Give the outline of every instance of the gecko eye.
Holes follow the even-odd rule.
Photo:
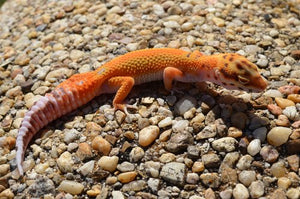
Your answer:
[[[246,78],[242,76],[238,75],[238,79],[240,83],[244,85],[245,84],[249,83],[249,79]]]

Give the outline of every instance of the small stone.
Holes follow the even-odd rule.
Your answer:
[[[227,189],[223,191],[221,191],[219,195],[220,195],[221,199],[231,199],[232,197],[232,192],[233,192],[231,188]]]
[[[169,163],[168,163],[163,166],[161,171],[160,174],[161,177],[168,182],[169,182],[176,185],[183,185],[185,178],[185,172],[186,168],[185,164],[176,162],[171,162]]]
[[[241,170],[245,170],[251,167],[251,164],[253,160],[253,157],[249,155],[246,155],[241,157],[236,165],[237,168]]]
[[[114,172],[116,169],[118,164],[119,158],[116,156],[108,157],[110,156],[103,156],[99,159],[98,164],[102,169],[107,171]]]
[[[277,98],[282,98],[282,93],[279,91],[274,89],[270,89],[266,91],[263,95],[269,97],[274,98],[279,97]]]
[[[300,153],[300,139],[295,139],[297,140],[292,140],[288,142],[287,143],[287,153],[290,154],[295,154]]]
[[[267,109],[268,107],[268,109],[272,114],[277,116],[278,115],[282,114],[282,109],[278,106],[274,104],[268,104]]]
[[[235,127],[229,127],[227,136],[229,137],[238,138],[242,136],[243,132],[239,129]]]
[[[91,148],[89,144],[85,142],[81,143],[79,143],[78,147],[78,151],[77,149],[76,154],[82,161],[85,160],[92,158],[93,156]]]
[[[9,164],[3,164],[1,165],[0,166],[0,177],[5,175],[10,171],[10,167]]]
[[[242,112],[238,112],[234,114],[231,117],[231,119],[232,125],[240,129],[244,129],[246,125],[248,119],[246,114]]]
[[[283,18],[272,18],[271,21],[273,23],[280,29],[286,27],[287,22],[288,24],[287,19]]]
[[[292,155],[290,156],[289,156],[286,158],[289,165],[292,170],[296,172],[298,171],[299,167],[300,163],[299,165],[300,159],[298,155]]]
[[[57,189],[60,191],[63,191],[74,195],[78,195],[78,194],[82,193],[82,192],[84,188],[84,186],[80,183],[73,181],[67,180],[63,180],[60,184]]]
[[[253,198],[258,198],[264,195],[264,189],[265,187],[263,182],[259,180],[255,181],[253,181],[249,187],[250,196]]]
[[[292,133],[292,130],[288,128],[284,127],[275,127],[271,129],[267,136],[267,139],[270,144],[274,146],[279,146],[287,142],[290,134]]]
[[[166,118],[162,120],[158,123],[158,127],[160,128],[164,128],[172,125],[172,118],[170,117],[166,117]]]
[[[216,154],[210,153],[212,154],[206,154],[202,155],[202,160],[204,164],[205,168],[214,168],[219,167],[220,163],[220,159],[217,154]]]
[[[160,162],[165,163],[171,162],[175,160],[176,158],[176,156],[174,154],[170,153],[166,153],[162,154],[160,158],[159,157]]]
[[[235,188],[233,190],[233,197],[236,199],[248,199],[249,197],[249,193],[247,188],[242,184],[236,184]]]
[[[203,128],[196,136],[196,140],[198,140],[210,138],[215,137],[217,133],[216,125],[212,124],[213,125],[208,125]]]
[[[288,99],[280,98],[276,97],[275,100],[278,106],[283,109],[290,106],[295,106],[295,103],[292,101]]]
[[[300,103],[300,94],[289,94],[287,98],[288,99],[294,102],[295,103]]]
[[[183,151],[187,149],[188,145],[193,144],[194,140],[192,135],[191,134],[191,133],[185,131],[181,133],[172,134],[172,136],[166,146],[166,149],[171,152],[176,153],[180,151]]]
[[[186,178],[186,182],[190,184],[197,184],[199,180],[199,175],[196,173],[188,173]]]
[[[140,147],[136,147],[132,149],[129,155],[131,157],[129,157],[131,162],[137,162],[143,158],[145,153],[143,149]]]
[[[183,24],[182,25],[181,27],[182,31],[187,32],[193,29],[194,27],[193,23],[189,22],[187,22]]]
[[[68,144],[75,141],[75,140],[79,138],[80,132],[74,129],[69,129],[71,130],[66,130],[66,132],[64,134],[64,142]]]
[[[277,182],[278,188],[280,188],[284,190],[287,190],[290,186],[292,183],[290,179],[286,177],[280,177]]]
[[[197,161],[195,162],[194,163],[192,167],[192,171],[196,173],[199,173],[204,171],[205,167],[204,168],[204,163],[202,162]]]
[[[178,121],[174,121],[173,125],[172,126],[172,130],[175,132],[181,133],[185,130],[186,130],[189,124],[188,120],[180,120]]]
[[[99,136],[101,135],[97,136],[93,139],[92,144],[92,148],[98,152],[99,153],[104,155],[108,155],[110,153],[111,149],[112,148],[110,143],[105,139],[101,136]]]
[[[77,50],[72,50],[70,54],[70,56],[71,60],[76,62],[77,61],[83,58],[85,53],[83,51]]]
[[[238,143],[236,139],[231,137],[223,137],[225,138],[221,138],[212,142],[212,146],[215,150],[220,151],[229,152],[234,151]]]
[[[30,59],[27,55],[26,53],[21,53],[16,57],[15,62],[15,64],[22,66],[24,66],[28,64],[29,64],[30,60]]]
[[[288,106],[290,107],[286,107],[283,111],[282,113],[288,118],[293,121],[299,121],[300,119],[300,114],[298,110],[297,110],[295,106]]]
[[[267,128],[265,127],[261,127],[256,129],[252,132],[253,137],[256,139],[258,139],[262,142],[264,142],[266,138],[267,134]]]
[[[298,199],[300,196],[300,190],[296,188],[291,188],[287,190],[286,195],[289,199]]]
[[[186,112],[190,109],[194,107],[196,107],[197,103],[196,99],[192,97],[188,96],[181,98],[175,105],[175,110],[178,114],[183,116],[185,112]]]
[[[299,94],[300,90],[300,86],[296,86],[286,85],[287,86],[283,86],[277,89],[283,94],[289,95],[292,94]]]
[[[122,192],[120,191],[112,191],[112,199],[125,199],[125,198]]]
[[[219,187],[221,182],[220,183],[220,178],[217,173],[204,173],[206,174],[201,174],[200,177],[202,183],[208,187],[213,188],[217,188]]]
[[[243,170],[239,175],[239,181],[244,185],[248,187],[252,182],[256,180],[256,175],[255,171]]]
[[[6,189],[0,193],[0,198],[7,199],[13,199],[14,198],[14,194],[11,189],[7,188],[9,189]]]
[[[260,154],[264,160],[270,163],[272,163],[276,161],[278,159],[279,155],[278,151],[272,146],[268,145],[265,146],[261,149]]]
[[[63,153],[62,153],[58,159],[57,160],[57,164],[61,172],[65,173],[72,172],[73,170],[74,161],[72,159],[72,154],[67,151]]]
[[[277,189],[273,192],[274,193],[269,194],[269,198],[272,199],[286,199],[286,196],[285,191],[279,188]]]
[[[155,140],[159,135],[159,128],[157,126],[151,125],[153,126],[149,126],[142,129],[139,133],[139,143],[140,145],[145,147],[148,146],[154,142]]]
[[[88,162],[81,166],[78,170],[83,176],[86,176],[92,173],[94,168],[95,162],[96,161],[92,160]]]
[[[156,192],[157,192],[159,188],[160,180],[158,179],[153,178],[149,178],[148,182],[147,183],[149,187],[151,190],[151,191]]]
[[[286,170],[284,162],[280,161],[281,162],[277,162],[272,165],[270,169],[270,171],[273,176],[278,178],[281,177],[285,176],[287,172],[287,168]]]
[[[131,172],[127,172],[119,174],[117,178],[118,178],[118,180],[122,183],[128,183],[132,181],[136,178],[137,174],[135,171],[129,171]]]
[[[278,119],[275,120],[276,125],[278,126],[289,127],[290,125],[290,123],[288,117],[285,115],[280,115],[279,114]]]
[[[125,162],[120,163],[122,164],[118,164],[117,169],[122,172],[124,172],[133,171],[135,167],[134,164],[133,164],[129,162],[125,161]]]
[[[226,22],[222,19],[218,17],[214,17],[212,20],[216,26],[220,27],[224,27],[225,23]]]
[[[259,139],[255,139],[253,140],[249,143],[249,144],[247,148],[247,152],[252,156],[254,156],[260,152],[261,146],[261,141]]]

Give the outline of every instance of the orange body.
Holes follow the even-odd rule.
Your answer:
[[[162,48],[164,49],[150,49],[131,52],[116,58],[105,64],[94,71],[75,75],[60,84],[52,92],[47,94],[31,107],[31,108],[25,115],[16,141],[17,151],[16,159],[19,172],[23,174],[22,164],[25,151],[30,140],[38,131],[50,122],[88,102],[96,96],[105,93],[117,92],[113,101],[114,108],[124,110],[127,114],[126,107],[123,102],[131,90],[134,85],[157,80],[163,80],[166,90],[171,90],[173,80],[185,82],[193,82],[210,81],[230,89],[239,89],[249,91],[261,91],[265,89],[267,85],[265,81],[260,75],[256,66],[241,55],[231,53],[206,56],[198,51],[188,52],[177,49]]]

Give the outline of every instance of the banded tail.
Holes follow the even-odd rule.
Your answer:
[[[102,84],[105,80],[105,77],[102,75],[94,71],[89,73],[78,74],[74,75],[57,86],[52,92],[47,94],[39,99],[30,109],[25,115],[18,133],[16,144],[17,149],[16,158],[17,167],[20,174],[21,175],[25,174],[24,173],[22,165],[24,157],[25,151],[30,141],[35,134],[49,123],[63,115],[64,115],[87,103],[91,100],[96,96],[100,94],[100,89]]]

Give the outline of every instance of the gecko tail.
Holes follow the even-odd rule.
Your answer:
[[[99,94],[99,92],[101,85],[104,80],[97,78],[93,78],[97,76],[92,72],[74,75],[70,78],[66,80],[56,87],[56,89],[42,97],[35,103],[25,115],[18,133],[16,144],[17,150],[16,155],[17,169],[22,176],[24,172],[22,165],[26,148],[34,135],[41,129],[54,120],[70,112],[87,103],[92,99]]]

